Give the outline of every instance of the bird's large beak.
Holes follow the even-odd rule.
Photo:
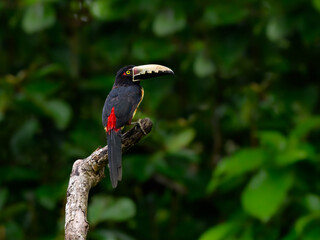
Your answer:
[[[164,75],[172,75],[175,73],[169,68],[161,65],[153,64],[148,64],[146,65],[136,66],[132,68],[133,74],[133,81],[138,81],[143,79],[147,79]]]

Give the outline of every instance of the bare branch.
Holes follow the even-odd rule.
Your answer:
[[[80,159],[74,162],[67,191],[67,201],[65,211],[65,240],[85,240],[88,232],[89,226],[87,219],[87,212],[88,198],[90,189],[99,183],[104,176],[104,168],[107,164],[108,161],[107,146],[96,150],[88,157],[84,159]],[[136,144],[146,135],[152,130],[152,121],[148,118],[140,120],[128,131],[122,135],[122,148],[123,152]]]

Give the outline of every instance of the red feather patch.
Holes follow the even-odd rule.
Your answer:
[[[119,131],[120,128],[116,128],[116,117],[114,111],[114,107],[113,107],[110,114],[108,118],[106,130],[108,133],[111,130],[115,130],[116,132]]]

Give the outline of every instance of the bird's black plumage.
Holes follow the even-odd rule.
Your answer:
[[[142,89],[140,85],[134,84],[135,85],[123,86],[117,87],[111,90],[105,102],[102,115],[102,120],[103,126],[107,126],[107,118],[104,116],[109,116],[113,107],[114,107],[115,115],[117,120],[116,123],[116,128],[121,128],[129,122],[133,116],[133,114],[142,98]]]
[[[133,64],[120,69],[117,73],[113,88],[108,95],[103,108],[102,117],[102,124],[106,129],[107,133],[109,166],[110,172],[110,177],[113,188],[115,188],[122,177],[122,162],[121,139],[121,128],[127,124],[129,125],[138,106],[142,99],[142,88],[139,81],[133,82],[132,70]]]
[[[143,98],[143,89],[140,85],[140,79],[145,79],[163,75],[173,74],[172,70],[164,66],[153,64],[148,64],[135,67],[133,64],[122,68],[117,72],[114,85],[105,102],[102,113],[102,123],[107,133],[108,149],[108,156],[110,173],[110,177],[113,188],[115,188],[122,177],[122,165],[121,136],[121,129],[125,124],[130,124],[135,112]]]

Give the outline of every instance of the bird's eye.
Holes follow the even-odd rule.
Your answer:
[[[130,75],[131,71],[129,70],[127,70],[126,73],[126,75]]]

